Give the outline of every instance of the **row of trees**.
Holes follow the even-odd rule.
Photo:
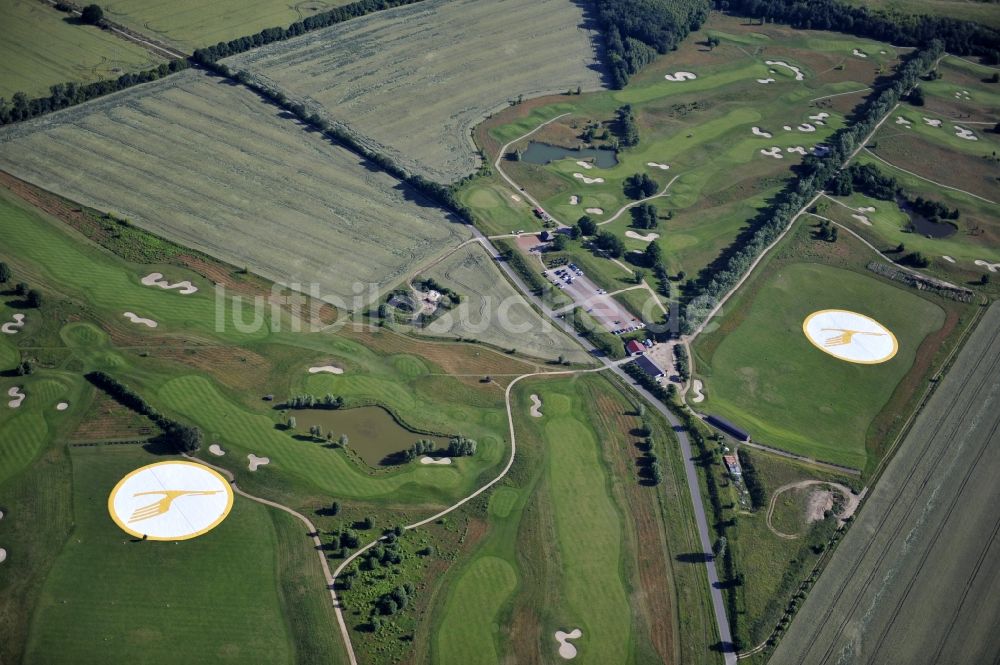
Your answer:
[[[650,197],[657,193],[660,188],[658,183],[645,173],[636,173],[626,178],[623,185],[624,193],[630,198],[637,200]]]
[[[141,72],[123,74],[116,79],[105,80],[84,84],[72,82],[57,84],[50,87],[50,95],[31,99],[23,92],[16,92],[10,101],[0,98],[0,126],[33,118],[143,83],[157,80],[175,72],[188,68],[188,62],[183,60],[174,60]]]
[[[653,229],[657,228],[659,221],[658,209],[653,204],[647,203],[642,203],[630,209],[630,214],[632,218],[632,227],[639,229]]]
[[[751,453],[741,447],[737,451],[738,457],[742,471],[742,477],[750,497],[752,505],[755,510],[764,507],[767,501],[767,494],[765,486],[754,465]]]
[[[739,281],[763,250],[781,234],[796,214],[836,176],[841,166],[873,130],[880,119],[892,109],[916,83],[920,75],[927,71],[943,53],[943,43],[935,39],[927,48],[912,53],[898,69],[892,82],[869,97],[856,112],[854,123],[837,131],[828,142],[829,151],[823,156],[807,155],[798,169],[798,177],[790,182],[751,222],[749,228],[711,265],[705,269],[697,283],[690,286],[691,296],[716,301],[722,297]],[[708,308],[690,308],[680,322],[681,333],[687,334],[694,330],[708,312]]]
[[[875,164],[853,164],[834,175],[828,185],[829,192],[839,196],[847,196],[857,191],[876,199],[890,201],[900,198],[905,199],[910,208],[916,213],[932,221],[958,220],[961,214],[958,208],[950,209],[943,203],[920,196],[910,199],[896,178],[882,172]]]
[[[631,147],[637,145],[639,140],[638,126],[631,105],[627,104],[617,109],[617,133],[619,137],[619,145],[626,147]]]
[[[707,17],[709,9],[709,0],[597,0],[596,5],[598,21],[604,38],[608,69],[613,87],[622,89],[630,78],[658,55],[676,49],[677,45],[692,31],[698,29]]]
[[[43,301],[43,297],[41,292],[36,289],[31,289],[27,283],[23,282],[19,282],[13,287],[14,294],[24,298],[24,302],[28,307],[35,308],[41,308]],[[13,278],[13,274],[8,264],[4,262],[0,262],[0,284],[6,285]]]
[[[199,449],[203,441],[202,431],[198,427],[189,426],[164,416],[136,392],[105,372],[95,371],[85,375],[88,381],[108,394],[122,405],[148,417],[164,431],[168,440],[176,446],[180,452],[193,453]]]
[[[794,28],[837,31],[903,46],[927,47],[933,40],[940,40],[947,51],[954,54],[980,56],[991,64],[1000,64],[1000,31],[974,22],[934,16],[905,14],[897,11],[871,10],[863,6],[855,6],[836,0],[714,0],[717,8],[746,17],[791,24]]]
[[[427,455],[434,451],[436,447],[433,441],[422,439],[414,443],[404,454],[404,456],[407,462],[412,461],[422,456]]]
[[[333,410],[341,408],[344,403],[344,399],[340,396],[335,396],[328,393],[323,398],[318,398],[312,395],[306,394],[290,396],[286,401],[285,406],[291,409],[324,409]]]

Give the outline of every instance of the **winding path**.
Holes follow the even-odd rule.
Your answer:
[[[766,517],[766,525],[772,533],[781,539],[792,540],[800,538],[801,534],[786,534],[777,530],[773,525],[772,518],[778,497],[785,492],[794,489],[800,489],[816,485],[823,485],[833,487],[848,500],[843,510],[837,517],[842,526],[846,519],[853,516],[863,496],[854,493],[850,488],[838,483],[820,480],[806,480],[797,482],[790,483],[780,487],[772,493]]]

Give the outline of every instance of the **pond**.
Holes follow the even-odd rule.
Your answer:
[[[610,168],[616,166],[618,163],[615,151],[592,148],[572,149],[539,142],[531,141],[521,156],[521,160],[531,163],[544,165],[556,160],[569,158],[574,160],[591,161],[599,168]]]
[[[957,232],[957,227],[953,224],[946,222],[938,222],[930,220],[916,212],[905,198],[897,198],[897,204],[902,212],[907,215],[909,222],[908,229],[916,233],[932,238],[947,238]]]
[[[388,411],[378,405],[336,410],[320,409],[297,409],[289,411],[288,415],[296,418],[296,431],[303,434],[308,433],[310,427],[319,425],[324,436],[331,431],[335,440],[345,433],[348,438],[348,446],[353,450],[368,464],[374,467],[393,464],[395,454],[408,449],[419,439],[431,440],[439,448],[446,448],[449,442],[447,437],[426,435],[414,432],[400,425]]]

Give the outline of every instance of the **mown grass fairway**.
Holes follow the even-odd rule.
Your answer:
[[[568,361],[584,363],[590,362],[589,354],[571,339],[533,309],[499,271],[492,258],[480,244],[474,243],[460,249],[424,273],[462,296],[462,302],[455,309],[445,312],[431,323],[424,333],[479,340],[506,350],[515,349],[520,353],[548,360],[555,360],[561,357]]]
[[[583,27],[583,9],[569,0],[508,0],[502,4],[485,0],[427,0],[416,5],[384,11],[283,42],[273,44],[224,61],[233,71],[246,70],[262,76],[294,98],[304,98],[332,120],[338,121],[408,169],[437,181],[450,182],[472,173],[480,162],[468,135],[475,123],[522,94],[527,97],[578,88],[596,89],[602,84],[594,46],[595,33]]]
[[[96,27],[73,23],[67,13],[59,12],[53,7],[30,0],[2,0],[0,7],[4,20],[3,32],[4,38],[0,44],[0,97],[10,100],[17,91],[32,97],[47,95],[51,85],[69,82],[87,83],[98,80],[116,78],[122,74],[152,68],[164,61],[136,44],[124,40]]]
[[[355,282],[362,284],[362,293],[388,288],[412,268],[439,255],[468,235],[468,230],[394,179],[372,171],[352,153],[323,141],[281,116],[278,110],[238,87],[198,72],[189,71],[2,131],[5,146],[0,166],[14,174],[91,207],[111,211],[144,228],[281,283],[318,284],[321,293],[342,299],[349,310]],[[261,200],[261,190],[274,193]]]

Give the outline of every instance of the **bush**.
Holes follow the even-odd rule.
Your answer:
[[[39,308],[42,306],[43,298],[41,292],[35,289],[30,289],[27,294],[27,303],[29,307],[35,308]]]
[[[9,281],[12,276],[12,272],[8,264],[4,262],[0,262],[0,283],[5,283]]]

